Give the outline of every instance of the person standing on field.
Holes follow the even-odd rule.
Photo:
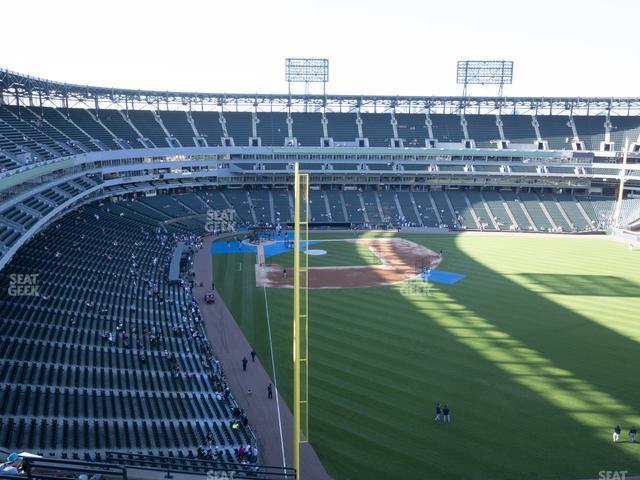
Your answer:
[[[449,406],[446,403],[443,408],[444,422],[449,423],[451,423],[450,410]]]
[[[437,401],[435,410],[436,412],[435,419],[434,419],[436,423],[438,423],[440,422],[441,414],[441,409],[439,401],[438,403]]]
[[[616,425],[616,426],[614,429],[613,436],[613,440],[614,442],[618,442],[620,438],[621,428],[621,426],[620,425]]]

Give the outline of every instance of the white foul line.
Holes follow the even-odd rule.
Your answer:
[[[266,314],[268,330],[269,341],[271,354],[271,358],[273,377],[273,381],[275,393],[277,410],[278,418],[280,439],[282,452],[282,463],[283,467],[286,467],[285,453],[284,448],[281,416],[279,402],[279,398],[276,375],[274,356],[270,323],[269,313],[266,290],[266,286],[263,287],[264,294]]]

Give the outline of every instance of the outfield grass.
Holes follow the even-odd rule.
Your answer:
[[[319,256],[309,255],[309,266],[314,267],[347,266],[364,266],[381,264],[380,260],[371,251],[366,245],[342,241],[325,241],[318,244],[310,246],[310,249],[320,249],[325,250],[328,254]],[[268,263],[273,263],[288,267],[293,267],[293,251],[273,256],[268,259]]]
[[[640,444],[626,444],[629,425],[640,425],[640,326],[640,252],[630,253],[626,245],[595,238],[566,238],[460,235],[405,235],[409,239],[445,253],[442,269],[467,275],[457,285],[433,285],[431,297],[412,295],[400,286],[313,291],[310,300],[311,325],[311,441],[330,474],[336,479],[565,479],[598,478],[600,470],[625,470],[640,475]],[[269,370],[270,362],[263,289],[255,289],[253,254],[214,256],[216,286]],[[291,290],[267,289],[279,387],[291,399]],[[453,424],[434,425],[432,408],[437,400],[451,404]],[[625,443],[612,444],[611,435],[615,423],[622,424]]]

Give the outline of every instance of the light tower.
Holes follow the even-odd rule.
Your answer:
[[[468,85],[499,85],[498,96],[503,97],[503,85],[512,84],[513,80],[513,61],[503,60],[461,60],[457,62],[457,84],[463,84],[463,96],[467,97],[468,91]]]
[[[288,91],[291,96],[291,83],[305,83],[305,94],[309,94],[309,85],[312,83],[322,83],[323,89],[323,95],[326,95],[326,85],[329,80],[329,60],[324,58],[286,58],[285,63],[285,77],[288,84]]]

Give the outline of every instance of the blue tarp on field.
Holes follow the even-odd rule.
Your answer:
[[[210,254],[217,254],[248,253],[257,253],[257,247],[254,245],[246,244],[236,241],[228,241],[221,241],[212,243]],[[293,249],[288,247],[284,241],[277,241],[269,245],[265,245],[264,249],[265,257],[269,257],[292,251]],[[319,243],[318,241],[309,241],[309,246]],[[304,251],[305,242],[301,242],[301,250]]]
[[[461,280],[465,277],[465,275],[449,272],[438,270],[436,269],[431,271],[429,275],[425,273],[421,276],[426,280],[432,281],[438,283],[448,284],[450,285],[455,284]]]

